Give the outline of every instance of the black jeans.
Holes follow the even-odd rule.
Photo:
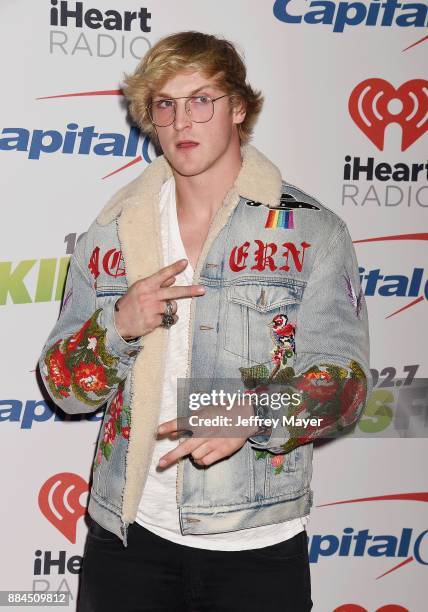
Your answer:
[[[171,542],[154,534],[136,522],[129,526],[127,548],[119,538],[91,519],[91,523],[84,551],[78,608],[78,612],[228,612],[277,610],[283,612],[309,612],[312,608],[310,570],[308,554],[308,538],[305,530],[285,541],[263,548],[238,551],[217,551],[195,548]]]

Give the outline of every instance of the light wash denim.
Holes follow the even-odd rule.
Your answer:
[[[242,196],[225,224],[217,234],[200,266],[200,276],[193,281],[205,285],[206,295],[193,299],[192,346],[189,374],[191,379],[241,378],[241,370],[263,364],[271,371],[273,367],[272,354],[275,345],[270,324],[276,315],[283,314],[295,325],[295,349],[285,364],[301,374],[316,364],[329,363],[348,369],[351,360],[358,363],[367,378],[367,395],[371,389],[367,308],[361,290],[357,260],[348,228],[339,216],[296,187],[282,181],[282,200],[308,204],[315,208],[295,207],[289,227],[266,227],[269,207]],[[133,366],[140,353],[145,350],[146,337],[129,343],[119,335],[114,322],[114,303],[128,289],[126,261],[111,258],[122,249],[118,235],[118,219],[102,226],[96,220],[79,240],[71,260],[65,290],[67,301],[45,344],[40,360],[40,367],[45,385],[54,402],[68,414],[91,413],[106,403],[106,410],[96,448],[92,484],[88,511],[97,522],[127,542],[127,528],[133,517],[123,517],[123,499],[126,480],[127,453],[133,426],[134,412],[146,407],[133,405]],[[287,453],[280,471],[272,467],[272,457],[282,452],[281,444],[288,439],[288,432],[280,427],[270,436],[253,436],[232,456],[205,468],[195,465],[188,456],[180,462],[177,477],[177,505],[182,533],[198,534],[224,532],[289,520],[307,514],[313,504],[313,493],[311,488],[313,443],[304,444]],[[79,338],[66,346],[65,341],[75,335],[98,309],[97,322],[104,335],[86,339],[87,347],[102,342],[108,359],[113,359],[116,381],[100,394],[91,389],[91,371],[79,370],[78,384],[71,383],[67,372],[62,376],[54,369],[63,367],[61,354],[69,355]],[[127,435],[116,432],[108,459],[100,451],[113,401],[118,401],[118,380],[123,381],[122,398],[124,406],[130,407],[131,425]],[[92,270],[98,246],[98,276],[89,268],[92,257]],[[356,421],[364,408],[364,401],[355,414]],[[162,367],[169,367],[166,355]],[[88,353],[81,353],[83,364]],[[123,428],[127,422],[123,414]]]

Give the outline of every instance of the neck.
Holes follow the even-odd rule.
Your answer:
[[[235,182],[242,166],[242,161],[239,141],[237,146],[233,147],[229,153],[221,156],[203,173],[193,176],[183,176],[173,170],[175,180],[177,209],[182,215],[202,220],[211,220],[222,205],[226,195]]]

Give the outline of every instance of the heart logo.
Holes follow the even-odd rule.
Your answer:
[[[378,78],[371,78],[362,82],[355,87],[350,96],[348,106],[350,115],[355,123],[379,150],[383,151],[385,130],[390,123],[398,123],[402,129],[401,151],[405,151],[428,130],[428,81],[421,79],[416,79],[408,81],[396,89],[386,80]],[[398,101],[396,108],[392,110],[390,103],[394,101]]]
[[[42,486],[39,492],[38,499],[39,508],[45,517],[72,543],[76,544],[76,538],[77,522],[86,512],[86,508],[80,504],[80,498],[82,494],[88,491],[88,483],[81,477],[74,473],[65,472],[56,474],[47,480]]]

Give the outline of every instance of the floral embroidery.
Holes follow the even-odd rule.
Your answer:
[[[310,398],[326,401],[333,398],[338,388],[338,383],[328,371],[308,371],[302,375],[296,384],[296,387],[302,392],[306,392]]]
[[[95,352],[96,347],[97,343],[97,341],[95,337],[89,337],[88,340],[88,344],[87,348],[92,350]]]
[[[319,437],[335,437],[340,434],[355,422],[358,417],[365,400],[367,391],[367,381],[364,372],[358,363],[351,360],[347,369],[333,364],[324,363],[311,368],[296,379],[293,385],[301,391],[302,401],[300,405],[287,416],[295,415],[304,418],[323,418],[320,425],[299,426],[289,425],[287,427],[291,437],[282,447],[286,453],[302,444],[310,442]]]
[[[293,368],[286,368],[280,372],[280,376],[275,378],[274,382],[284,384],[280,391],[292,394],[297,388],[300,392],[302,400],[297,407],[292,408],[288,414],[280,416],[296,417],[296,424],[285,425],[291,437],[282,447],[286,453],[303,444],[310,442],[319,437],[335,437],[354,424],[360,413],[365,401],[367,390],[367,381],[364,372],[359,364],[352,360],[346,368],[335,364],[323,363],[318,366],[313,366],[301,375],[296,376]],[[247,388],[253,388],[269,382],[269,374],[265,364],[260,364],[251,368],[240,368],[242,379]],[[321,425],[302,425],[297,421],[304,418],[322,418]],[[269,450],[257,451],[256,458],[264,457]],[[273,463],[276,469],[283,465],[275,463],[277,459]]]
[[[270,455],[270,465],[274,468],[272,472],[276,475],[284,471],[285,454],[273,454],[268,451],[262,450],[256,450],[256,459],[258,460]]]
[[[100,390],[104,389],[107,385],[103,366],[92,363],[85,364],[84,362],[75,367],[74,373],[76,384],[87,392]]]
[[[247,368],[243,367],[239,368],[242,380],[247,389],[251,389],[261,384],[266,384],[272,382],[277,382],[284,383],[289,382],[294,376],[294,369],[287,365],[288,360],[295,354],[295,334],[296,324],[288,322],[288,316],[285,314],[276,314],[269,325],[271,337],[275,345],[271,352],[271,356],[273,367],[271,371],[265,363],[255,365]]]
[[[100,398],[107,396],[115,385],[121,382],[117,375],[117,370],[114,366],[120,359],[107,352],[105,345],[106,329],[102,329],[96,321],[101,309],[98,309],[92,316],[77,332],[65,339],[58,340],[47,352],[44,360],[47,368],[47,374],[45,378],[54,397],[58,398],[69,397],[72,392],[77,399],[89,405],[96,406],[100,404]],[[91,398],[89,394],[94,394],[95,398]]]
[[[288,322],[288,316],[285,314],[276,314],[269,326],[271,329],[271,336],[275,346],[271,353],[272,359],[274,366],[273,370],[270,375],[270,379],[273,379],[279,370],[285,367],[287,360],[293,356],[295,352],[295,324]]]
[[[287,384],[290,384],[295,375],[294,369],[291,367],[280,368],[275,374],[274,372],[270,373],[269,370],[265,364],[257,364],[248,368],[243,367],[239,368],[241,374],[241,378],[247,389],[252,389],[260,384],[267,384],[271,382]]]
[[[47,364],[50,374],[52,383],[54,384],[58,391],[59,395],[65,397],[69,396],[69,389],[71,382],[71,374],[66,366],[65,357],[57,347],[59,343],[54,344],[55,350],[51,350]]]
[[[113,448],[113,444],[117,436],[121,436],[129,441],[130,426],[131,422],[130,407],[123,405],[123,393],[124,383],[122,382],[119,386],[118,390],[111,402],[106,417],[102,437],[98,451],[93,464],[93,471],[101,464],[103,455],[109,461]]]

